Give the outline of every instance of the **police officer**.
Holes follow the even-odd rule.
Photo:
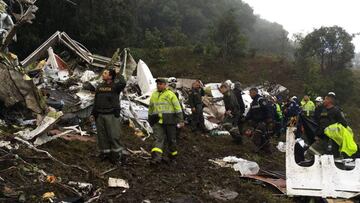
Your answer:
[[[314,155],[331,154],[338,158],[339,154],[338,150],[339,146],[332,140],[324,134],[324,129],[333,124],[338,123],[342,124],[346,129],[347,125],[347,122],[344,115],[341,111],[335,104],[336,102],[334,94],[328,94],[324,99],[320,114],[316,121],[318,125],[318,129],[316,133],[316,141],[310,147],[308,151],[310,154]]]
[[[169,153],[169,159],[174,160],[178,153],[176,143],[176,127],[184,127],[182,110],[179,102],[176,96],[172,91],[167,88],[167,80],[163,79],[156,79],[157,86],[157,90],[151,95],[148,113],[150,125],[154,128],[153,129],[155,140],[153,147],[151,151],[152,155],[152,163],[157,164],[161,162],[163,158],[163,155],[166,149]]]
[[[107,69],[103,71],[102,76],[103,82],[97,87],[95,97],[93,110],[92,114],[96,122],[97,134],[97,142],[101,160],[110,159],[111,162],[115,164],[120,163],[123,157],[122,154],[122,150],[123,148],[120,142],[120,104],[119,95],[121,91],[125,88],[126,82],[123,76],[117,76],[119,73],[112,69]],[[116,78],[119,81],[115,81]]]
[[[204,125],[203,107],[202,98],[205,94],[204,90],[201,86],[201,85],[200,81],[196,80],[192,85],[192,89],[188,99],[192,112],[192,118],[191,122],[192,126],[192,131],[200,130],[202,132],[206,132],[205,123]]]
[[[308,117],[312,117],[314,114],[315,108],[315,104],[311,101],[309,96],[308,95],[304,95],[304,96],[301,102],[301,108],[304,116]]]
[[[268,123],[271,116],[266,99],[259,95],[258,93],[258,89],[256,88],[251,88],[250,91],[250,95],[253,100],[250,106],[250,109],[248,113],[245,118],[245,119],[248,123],[253,129],[252,134],[251,132],[250,135],[253,142],[257,147],[257,151],[262,150],[266,152],[271,153],[271,148],[269,140],[269,137],[267,133],[267,121]],[[245,133],[245,134],[249,134],[249,133]]]

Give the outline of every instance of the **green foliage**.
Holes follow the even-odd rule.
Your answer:
[[[251,36],[255,36],[260,31],[258,27],[259,21],[268,31],[261,36],[263,42],[270,42],[274,44],[275,50],[281,50],[281,43],[273,43],[272,36],[286,32],[281,26],[277,26],[264,20],[259,20],[259,17],[254,15],[252,8],[241,0],[226,0],[222,1],[214,0],[109,0],[102,1],[90,0],[74,0],[78,6],[71,5],[66,1],[50,0],[36,1],[39,8],[34,24],[21,27],[18,31],[18,41],[12,48],[13,52],[17,53],[20,58],[24,58],[57,30],[68,32],[70,36],[86,46],[91,52],[107,55],[111,55],[116,48],[134,47],[139,48],[150,48],[149,43],[153,43],[158,49],[161,41],[164,47],[185,46],[192,47],[199,44],[204,48],[204,55],[213,56],[220,53],[225,56],[234,56],[243,55],[248,50],[244,47],[255,48],[263,52],[273,51],[265,45],[258,44],[253,47],[254,43],[248,43]],[[226,37],[226,45],[222,45],[221,36]],[[217,34],[215,39],[213,34]],[[252,42],[257,40],[252,38]],[[156,39],[152,39],[155,35]]]
[[[146,51],[147,55],[147,60],[148,58],[149,62],[156,63],[163,61],[164,59],[160,51],[164,46],[164,42],[162,40],[161,36],[161,32],[157,29],[156,28],[152,31],[151,31],[147,29],[145,32],[144,47]]]
[[[354,56],[354,46],[351,41],[353,37],[342,28],[337,26],[332,27],[321,27],[320,29],[316,29],[300,41],[300,46],[297,52],[297,61],[305,60],[308,58],[313,58],[317,60],[323,73],[346,68],[350,66],[351,61]]]
[[[218,23],[213,34],[213,42],[214,40],[216,46],[219,47],[220,55],[223,57],[221,58],[225,58],[229,59],[230,58],[244,55],[246,51],[246,41],[245,37],[241,35],[240,29],[236,22],[235,14],[235,10],[231,10],[227,12],[226,12],[222,18],[221,17]]]

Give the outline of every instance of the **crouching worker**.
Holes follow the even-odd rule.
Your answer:
[[[339,108],[335,106],[335,96],[329,93],[325,98],[323,102],[323,107],[321,111],[319,119],[317,121],[318,126],[318,130],[316,134],[315,141],[309,148],[306,154],[306,159],[313,159],[313,155],[317,155],[330,154],[337,158],[343,157],[345,158],[357,156],[358,147],[355,142],[353,136],[352,130],[348,126],[343,114]]]
[[[149,117],[149,122],[153,129],[153,133],[155,140],[153,147],[151,151],[152,155],[152,163],[157,164],[161,162],[163,158],[164,152],[169,153],[170,160],[174,160],[178,153],[176,143],[176,135],[177,127],[184,127],[182,110],[179,101],[176,96],[172,91],[167,88],[166,79],[156,79],[157,86],[157,90],[152,95],[150,99],[149,110],[148,109]]]
[[[261,150],[268,153],[271,153],[271,145],[269,140],[270,136],[268,133],[267,126],[268,121],[271,114],[268,112],[269,110],[267,106],[267,101],[263,97],[258,94],[258,88],[250,88],[250,95],[253,100],[250,106],[250,109],[245,118],[245,119],[249,128],[244,130],[244,135],[251,137],[252,141],[256,145],[257,149],[256,152]]]
[[[234,93],[229,86],[224,83],[220,86],[219,91],[224,95],[223,97],[225,108],[224,124],[223,125],[225,129],[229,131],[235,143],[240,144],[242,143],[242,138],[239,132],[240,128],[239,127],[239,120],[241,116],[241,114],[239,104],[235,94]]]
[[[114,164],[120,164],[123,159],[122,152],[123,148],[120,142],[120,110],[120,106],[119,95],[126,85],[126,82],[123,76],[120,76],[118,72],[114,70],[107,69],[103,71],[102,76],[103,82],[97,87],[95,97],[93,110],[92,115],[94,120],[95,119],[97,131],[97,143],[100,154],[99,155],[102,161],[108,159]]]

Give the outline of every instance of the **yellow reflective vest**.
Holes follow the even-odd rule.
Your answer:
[[[151,95],[150,102],[148,112],[149,116],[155,115],[159,115],[159,119],[158,123],[163,124],[176,124],[180,122],[182,122],[183,118],[181,106],[176,96],[171,90],[167,89],[166,89],[161,92],[157,91],[156,91]]]
[[[274,104],[276,105],[276,110],[277,116],[279,120],[283,118],[283,116],[281,108],[279,104],[278,103]]]
[[[315,111],[315,104],[310,100],[306,102],[303,99],[301,102],[301,106],[302,110],[306,113],[306,116],[311,116],[314,111]]]
[[[339,151],[345,153],[349,156],[351,156],[356,153],[358,149],[357,145],[354,140],[353,136],[353,132],[351,128],[349,127],[345,128],[342,124],[338,123],[334,123],[336,124],[329,125],[326,129],[325,127],[324,133],[330,138],[336,142],[339,146]]]

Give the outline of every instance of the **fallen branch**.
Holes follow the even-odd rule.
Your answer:
[[[100,175],[103,176],[106,174],[111,172],[117,169],[119,167],[114,167],[112,168],[111,168],[101,173]]]
[[[57,162],[62,165],[66,167],[70,167],[75,168],[83,172],[88,173],[88,171],[80,167],[81,166],[73,165],[65,164],[65,163],[59,160],[54,157],[48,152],[44,150],[39,149],[37,148],[29,142],[18,137],[15,137],[14,139],[26,145],[31,149],[32,149],[37,152],[41,153],[45,153],[49,158],[56,162]]]

